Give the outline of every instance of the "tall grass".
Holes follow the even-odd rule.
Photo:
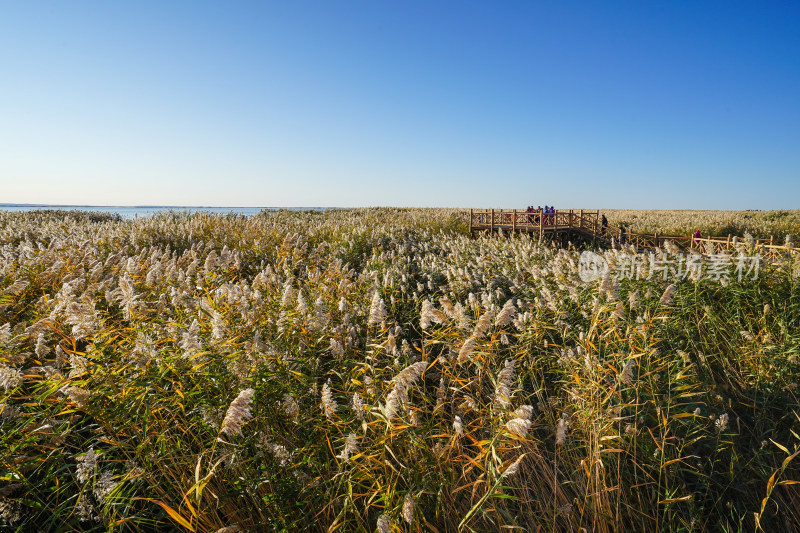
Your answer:
[[[135,221],[83,218],[56,213],[0,214],[0,511],[3,528],[13,531],[580,531],[793,531],[799,528],[797,480],[800,292],[790,267],[765,269],[756,280],[678,281],[670,298],[664,295],[669,279],[581,282],[577,270],[578,250],[553,248],[525,237],[469,239],[464,214],[458,211],[363,209],[317,213],[280,212],[249,217],[170,213]]]
[[[800,210],[737,211],[673,210],[626,210],[612,209],[603,211],[607,216],[610,223],[617,226],[624,226],[634,232],[689,236],[699,229],[703,236],[722,237],[729,235],[742,237],[748,233],[756,238],[774,238],[776,245],[783,244],[786,237],[790,236],[796,244],[800,238]]]

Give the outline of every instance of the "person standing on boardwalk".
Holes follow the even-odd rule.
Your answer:
[[[605,215],[605,214],[602,215],[601,224],[601,234],[604,235],[606,234],[608,225],[608,221]]]

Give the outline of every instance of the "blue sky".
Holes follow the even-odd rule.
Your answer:
[[[418,1],[168,2],[0,2],[0,202],[112,205],[340,206],[390,205],[523,208],[529,204],[554,204],[559,207],[731,209],[800,208],[800,4],[793,2],[531,2]]]

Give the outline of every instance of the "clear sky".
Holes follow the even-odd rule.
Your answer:
[[[513,1],[497,2],[413,0],[230,2],[0,1],[0,202],[111,205],[335,206],[391,205],[525,208],[529,204],[554,204],[558,207],[760,209],[800,207],[800,3],[759,1]]]

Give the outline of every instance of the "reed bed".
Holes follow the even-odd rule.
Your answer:
[[[728,235],[742,237],[748,234],[755,238],[773,238],[776,245],[783,244],[788,236],[795,245],[800,241],[800,210],[733,211],[687,210],[626,210],[612,209],[603,211],[612,225],[624,226],[634,232],[689,236],[699,229],[703,236],[724,237]]]
[[[800,526],[798,381],[800,341],[800,291],[793,265],[765,266],[756,278],[722,280],[604,279],[584,283],[577,272],[580,250],[556,248],[525,236],[469,238],[465,212],[453,210],[360,209],[322,212],[279,212],[252,216],[168,213],[134,221],[59,212],[0,213],[0,529],[12,531],[384,531],[796,531]],[[622,250],[597,251],[612,263]]]

